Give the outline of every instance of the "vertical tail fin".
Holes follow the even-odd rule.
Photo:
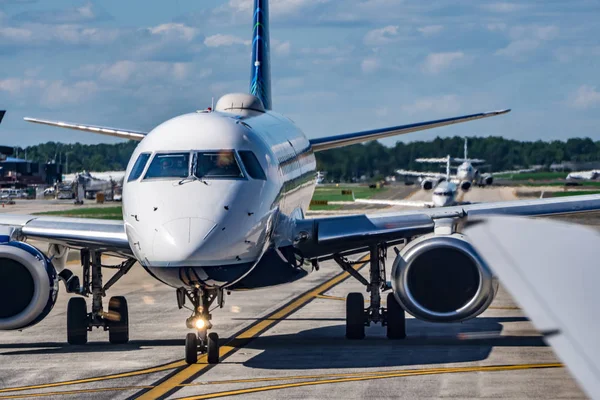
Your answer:
[[[464,161],[466,162],[468,159],[468,140],[469,139],[465,138],[464,143]]]
[[[0,110],[0,123],[1,123],[4,116],[6,112],[5,110]]]
[[[272,109],[271,94],[270,54],[269,12],[268,0],[254,0],[254,15],[253,19],[254,25],[253,30],[252,53],[252,67],[251,74],[250,93],[254,95],[260,99],[266,109]]]
[[[446,178],[448,182],[450,181],[450,177],[451,161],[451,157],[452,156],[448,155],[446,161]]]

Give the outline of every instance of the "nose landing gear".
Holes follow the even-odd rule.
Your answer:
[[[219,338],[218,334],[214,332],[208,333],[208,330],[212,328],[210,306],[217,300],[219,308],[223,308],[224,303],[223,289],[214,289],[210,290],[197,288],[190,290],[180,287],[177,291],[178,308],[183,308],[185,304],[185,298],[189,299],[193,306],[192,315],[185,321],[188,328],[196,330],[196,333],[187,333],[185,341],[185,360],[187,364],[195,364],[198,360],[198,353],[207,354],[207,360],[209,364],[217,364],[219,361]]]

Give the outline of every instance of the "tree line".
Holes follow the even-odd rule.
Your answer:
[[[407,143],[398,142],[392,147],[387,147],[376,141],[316,153],[318,169],[328,173],[328,179],[347,181],[363,176],[372,177],[393,174],[396,169],[425,169],[427,165],[416,163],[415,159],[421,157],[443,157],[447,155],[462,157],[463,153],[464,138],[456,136],[448,138],[437,138],[431,141],[419,141]],[[486,170],[490,172],[537,165],[547,166],[564,161],[584,162],[600,160],[600,141],[594,141],[589,138],[572,138],[565,141],[545,141],[524,142],[496,137],[469,137],[469,157],[486,159]],[[50,142],[24,148],[16,148],[15,156],[42,163],[57,162],[69,167],[66,172],[124,170],[138,142],[129,141],[113,144],[84,145],[79,143],[69,144]],[[428,167],[436,169],[437,165]]]

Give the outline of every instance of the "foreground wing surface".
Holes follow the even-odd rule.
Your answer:
[[[123,129],[81,124],[47,120],[25,117],[24,121],[40,124],[69,129],[77,130],[111,136],[138,141],[141,141],[147,134],[147,132]]]
[[[434,128],[469,121],[491,117],[508,113],[511,110],[506,110],[494,111],[451,118],[424,122],[360,132],[349,133],[326,137],[313,139],[310,140],[312,147],[314,151],[321,151],[329,149],[336,148],[397,135],[404,134]]]
[[[505,202],[481,203],[448,207],[405,211],[398,213],[387,213],[354,215],[297,220],[294,235],[297,239],[297,247],[306,258],[316,258],[346,251],[367,248],[371,245],[383,242],[399,242],[414,236],[432,232],[437,219],[448,218],[457,218],[466,223],[470,218],[494,215],[517,216],[539,216],[600,211],[600,195],[586,195],[564,198],[525,200]]]
[[[90,247],[124,255],[131,255],[132,252],[127,239],[123,222],[98,219],[92,219],[57,217],[49,217],[30,215],[6,215],[0,215],[0,226],[6,234],[13,234],[50,243],[63,244],[71,248]]]
[[[469,227],[465,232],[511,294],[524,309],[534,324],[568,367],[590,397],[596,399],[600,398],[600,323],[597,313],[600,296],[597,286],[600,281],[600,271],[597,267],[600,243],[600,233],[589,228],[548,220],[535,220],[501,217],[491,217]]]

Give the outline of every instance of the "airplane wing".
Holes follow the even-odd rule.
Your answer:
[[[294,237],[298,238],[296,248],[308,259],[317,259],[341,252],[367,248],[372,245],[384,242],[393,243],[402,241],[418,235],[433,232],[437,220],[450,218],[456,219],[458,223],[467,223],[470,218],[495,215],[516,216],[539,216],[600,211],[600,195],[587,195],[562,198],[522,200],[503,202],[480,203],[447,207],[405,211],[398,213],[385,213],[354,215],[295,220]]]
[[[444,157],[442,158],[418,158],[414,161],[421,163],[447,163],[448,161],[448,157]],[[449,159],[452,160],[452,158]]]
[[[481,164],[486,162],[485,160],[481,159],[475,159],[457,158],[452,158],[452,161],[455,162],[461,163],[465,162],[469,162],[472,164]]]
[[[483,257],[498,276],[506,288],[522,307],[535,325],[589,396],[594,399],[600,399],[600,321],[597,317],[600,294],[598,287],[600,280],[600,270],[597,265],[600,234],[593,229],[549,220],[537,220],[533,221],[517,218],[493,217],[467,228],[465,232]]]
[[[89,247],[128,257],[133,254],[128,242],[123,221],[114,221],[99,219],[89,219],[27,215],[13,215],[5,214],[0,216],[0,235],[4,235],[19,238],[23,237],[53,243],[62,244],[72,248],[78,248]]]
[[[444,119],[385,128],[367,131],[363,131],[313,139],[309,140],[315,152],[359,143],[388,137],[403,134],[444,126],[464,122],[495,116],[508,113],[510,109],[495,111]]]
[[[40,124],[70,129],[83,131],[111,136],[138,141],[141,141],[147,134],[147,132],[106,127],[90,125],[86,125],[66,122],[54,121],[33,118],[25,117],[24,121]]]
[[[536,169],[532,168],[528,169],[526,169],[514,170],[505,171],[495,172],[491,173],[492,176],[506,175],[513,174],[527,173],[536,171]]]
[[[439,173],[429,172],[412,171],[408,170],[395,170],[396,174],[404,176],[417,177],[427,177],[436,178],[445,177],[445,175]]]

